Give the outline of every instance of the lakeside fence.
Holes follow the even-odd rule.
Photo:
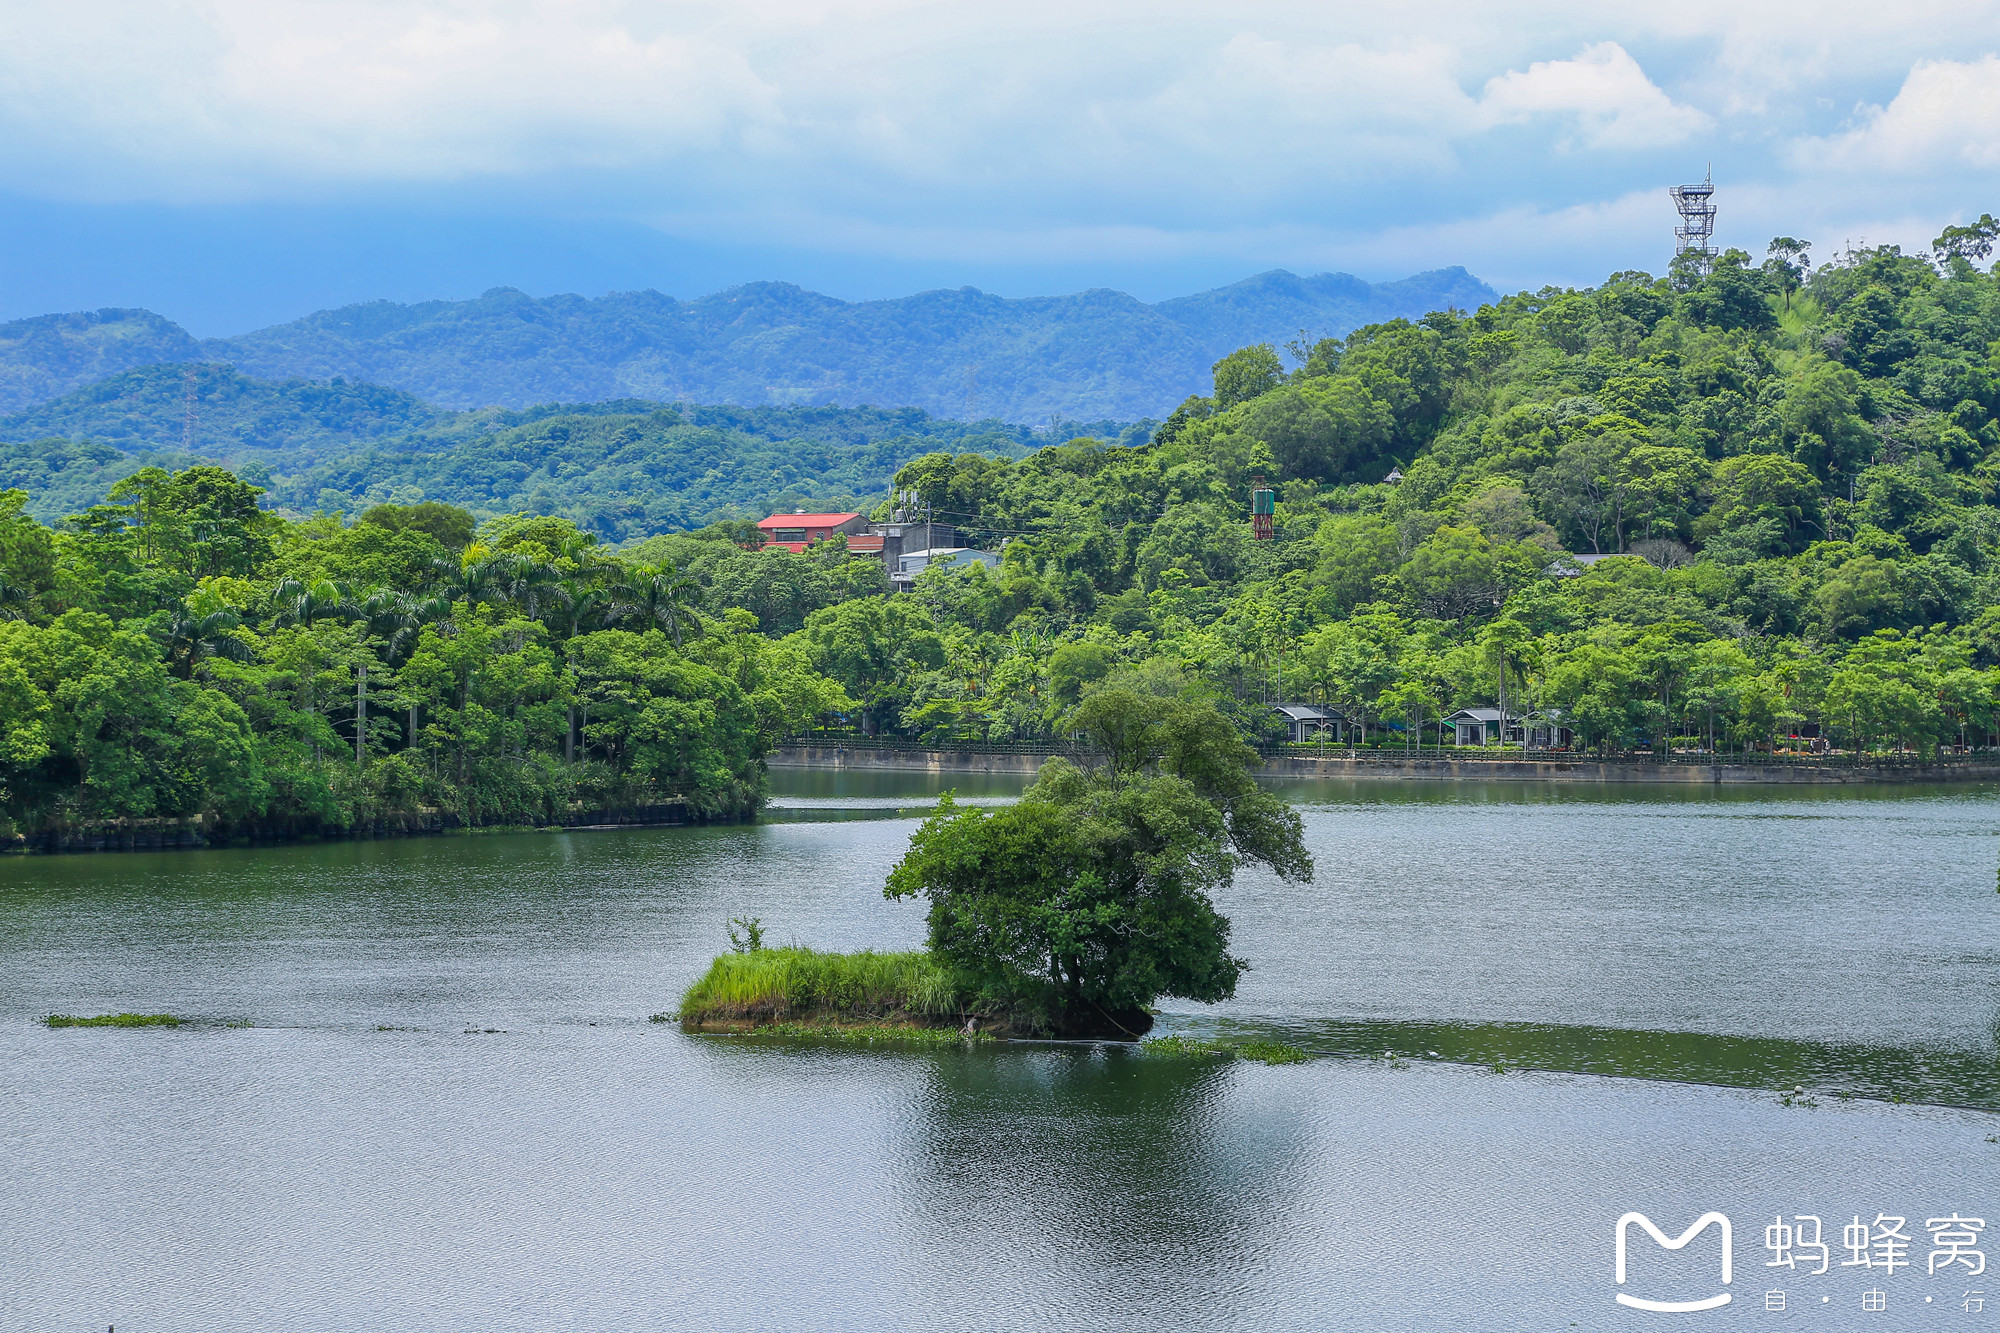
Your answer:
[[[1926,757],[1916,753],[1875,752],[1808,754],[1755,752],[1607,752],[1490,746],[1401,748],[1397,747],[1354,747],[1313,742],[1251,742],[1265,758],[1334,759],[1351,762],[1402,763],[1417,759],[1517,764],[1527,762],[1702,766],[1731,765],[1782,766],[1813,768],[1945,768],[2000,763],[2000,751],[1986,750]],[[863,752],[1093,758],[1095,750],[1076,741],[1052,740],[928,742],[912,738],[811,733],[787,738],[779,743],[780,748],[810,747]]]

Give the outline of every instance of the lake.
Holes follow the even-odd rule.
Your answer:
[[[107,854],[0,860],[0,1127],[7,1159],[0,1240],[0,1329],[1421,1329],[1985,1327],[1985,1242],[1941,1255],[1929,1219],[2000,1219],[2000,802],[1992,789],[1708,790],[1404,783],[1294,784],[1320,874],[1308,888],[1245,874],[1223,904],[1251,970],[1231,1003],[1164,1003],[1160,1031],[1281,1037],[1320,1057],[1292,1067],[1168,1059],[1116,1045],[1024,1044],[940,1051],[850,1050],[687,1035],[652,1021],[722,947],[728,917],[761,916],[771,940],[833,949],[920,943],[921,907],[882,900],[880,886],[934,788],[907,774],[778,772],[770,817],[754,826],[479,836],[201,852]],[[1733,1222],[1734,1280],[1720,1287],[1713,1231],[1672,1252],[1634,1231],[1627,1284],[1614,1283],[1614,1223],[1635,1209],[1674,1237],[1711,1209]],[[193,1021],[173,1030],[46,1029],[47,1013],[171,1012]],[[1615,1304],[1618,1292],[1665,1299],[1731,1294],[1721,1309],[1668,1316]],[[1842,1264],[1897,1229],[1912,1237],[1900,1266]],[[1810,1217],[1822,1225],[1829,1271],[1783,1247]],[[958,776],[962,800],[1005,801],[1017,785]],[[1854,1218],[1871,1230],[1859,1252],[1841,1246]]]

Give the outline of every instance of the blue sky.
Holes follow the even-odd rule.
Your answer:
[[[654,287],[685,298],[755,278],[789,280],[854,300],[964,283],[1015,296],[1111,285],[1156,300],[1278,267],[1385,278],[1460,263],[1502,288],[1591,282],[1618,268],[1662,269],[1672,246],[1667,186],[1715,164],[1722,242],[1758,251],[1779,231],[1812,239],[1823,258],[1850,241],[1922,246],[1943,224],[2000,207],[2000,4],[1945,3],[1413,4],[941,4],[880,0],[740,0],[727,4],[234,0],[73,1],[0,10],[0,318],[107,305],[147,305],[203,334],[229,334],[350,300],[460,298],[500,284],[542,293]]]

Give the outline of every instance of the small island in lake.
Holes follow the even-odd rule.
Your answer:
[[[765,949],[754,927],[684,995],[677,1018],[690,1032],[798,1030],[865,1036],[884,1032],[1138,1040],[1152,1027],[1154,1001],[1168,996],[1210,1003],[1231,997],[1245,963],[1228,952],[1229,923],[1212,901],[1243,864],[1264,864],[1286,880],[1308,882],[1313,871],[1297,814],[1250,777],[1256,755],[1221,712],[1205,702],[1109,687],[1083,699],[1070,721],[1098,759],[1086,767],[1052,758],[1017,804],[993,811],[959,808],[945,795],[888,878],[886,897],[929,899],[929,947],[919,952],[835,954],[800,948]]]

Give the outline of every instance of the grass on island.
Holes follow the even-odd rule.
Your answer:
[[[1146,1038],[1140,1044],[1141,1051],[1147,1055],[1180,1058],[1240,1058],[1272,1065],[1299,1063],[1308,1060],[1308,1054],[1300,1048],[1279,1042],[1257,1040],[1236,1044],[1217,1039],[1204,1039],[1176,1034],[1168,1036]]]
[[[745,1035],[761,1039],[785,1039],[851,1046],[898,1046],[955,1047],[995,1041],[990,1034],[978,1030],[969,1035],[955,1025],[921,1026],[908,1023],[884,1023],[786,1022],[761,1025]]]
[[[107,1027],[130,1028],[162,1026],[163,1027],[178,1027],[182,1021],[172,1014],[153,1014],[121,1013],[92,1016],[50,1015],[43,1021],[49,1028],[78,1027]]]
[[[950,1022],[954,1029],[966,1005],[953,976],[922,951],[879,953],[871,951],[844,954],[789,947],[720,955],[682,998],[677,1018],[685,1025],[722,1024],[787,1025],[810,1019],[813,1028],[891,1018],[917,1028]]]

